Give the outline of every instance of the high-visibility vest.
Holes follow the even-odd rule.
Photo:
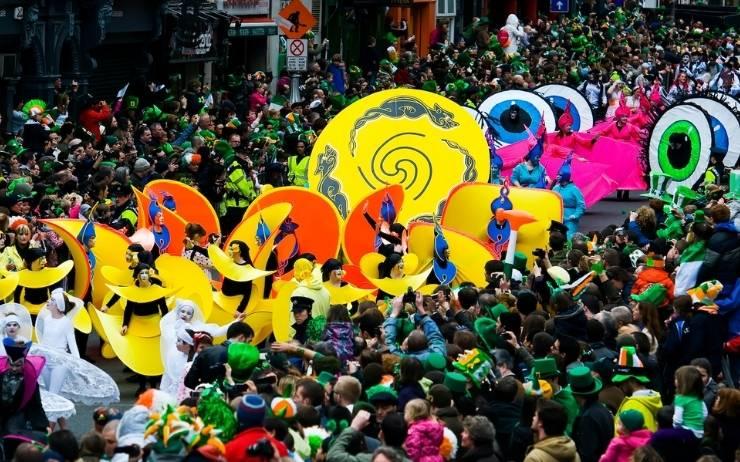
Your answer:
[[[310,156],[306,155],[299,162],[297,156],[290,156],[288,159],[288,178],[294,186],[308,187],[308,176],[307,178],[309,159]]]

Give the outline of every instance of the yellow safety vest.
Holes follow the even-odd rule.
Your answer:
[[[290,156],[288,159],[288,178],[294,186],[308,187],[308,176],[307,178],[309,159],[310,156],[306,155],[299,162],[297,156]]]

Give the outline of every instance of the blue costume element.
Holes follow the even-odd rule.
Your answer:
[[[557,181],[559,182],[554,186],[553,191],[557,192],[562,197],[564,212],[564,223],[568,229],[567,236],[570,239],[577,230],[580,218],[584,214],[586,207],[583,195],[577,186],[571,181],[572,171],[571,165],[572,159],[572,152],[568,156],[559,171]]]
[[[150,221],[152,224],[151,230],[155,239],[155,244],[161,252],[166,252],[166,251],[170,244],[171,240],[170,232],[165,224],[158,225],[157,220],[157,216],[164,213],[153,197],[152,196],[148,211]],[[160,226],[160,231],[156,230],[155,226]]]
[[[387,192],[382,201],[380,211],[380,217],[389,227],[395,223],[397,216],[397,212],[391,196]],[[382,233],[376,233],[374,244],[374,247],[377,251],[384,245]]]
[[[500,194],[498,198],[494,199],[491,204],[491,211],[494,216],[490,219],[487,229],[487,233],[489,238],[493,244],[495,253],[500,254],[507,246],[511,231],[511,227],[508,220],[498,221],[495,216],[496,211],[500,208],[506,210],[513,210],[513,204],[508,196],[509,191],[508,182],[504,180],[504,183],[500,190]]]
[[[440,284],[445,284],[449,285],[455,278],[457,270],[455,265],[447,258],[446,254],[449,249],[449,246],[444,236],[442,229],[438,222],[435,222],[434,235],[435,233],[434,244],[434,255],[433,268],[434,274]]]
[[[94,270],[96,263],[96,259],[92,249],[88,247],[90,240],[95,238],[96,236],[94,225],[93,221],[86,221],[83,225],[77,237],[78,241],[82,243],[85,247],[87,255],[90,265],[91,271],[95,271]]]
[[[176,204],[175,200],[173,196],[166,192],[162,193],[163,200],[162,201],[162,205],[166,208],[174,212],[176,211]]]
[[[261,215],[257,226],[256,235],[256,239],[259,246],[263,245],[267,240],[270,236],[270,230],[268,226],[264,220]]]
[[[294,245],[288,257],[284,260],[279,262],[278,267],[278,274],[282,275],[286,270],[288,266],[299,255],[300,251],[298,238],[295,231],[300,225],[292,221],[292,217],[287,217],[280,226],[279,229],[278,234],[275,239],[275,245],[277,245],[289,236],[292,236],[294,241]]]
[[[520,163],[513,169],[511,177],[512,183],[517,183],[522,187],[527,187],[544,188],[547,186],[546,181],[546,169],[539,163],[540,159],[544,153],[544,132],[537,140],[535,145],[533,146],[525,157],[525,160],[530,160],[534,167],[530,172],[525,162]]]

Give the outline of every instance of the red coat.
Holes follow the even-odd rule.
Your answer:
[[[250,456],[247,451],[249,447],[256,444],[262,439],[266,439],[271,442],[278,457],[288,457],[288,452],[286,446],[281,442],[272,437],[263,427],[255,427],[243,431],[235,436],[230,442],[226,444],[226,457],[228,462],[263,462],[266,458],[258,456]]]
[[[103,105],[100,109],[93,107],[89,107],[81,111],[79,118],[80,124],[87,130],[95,136],[96,142],[100,141],[101,137],[99,123],[108,121],[111,118],[112,114],[111,110],[108,105]]]
[[[667,272],[662,268],[649,267],[640,272],[632,288],[631,293],[634,294],[640,294],[652,284],[661,284],[667,289],[667,296],[662,305],[660,306],[665,306],[672,303],[674,295],[674,283]]]

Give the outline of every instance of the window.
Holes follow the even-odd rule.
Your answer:
[[[447,17],[451,16],[452,17],[456,16],[456,0],[437,0],[437,17]]]

